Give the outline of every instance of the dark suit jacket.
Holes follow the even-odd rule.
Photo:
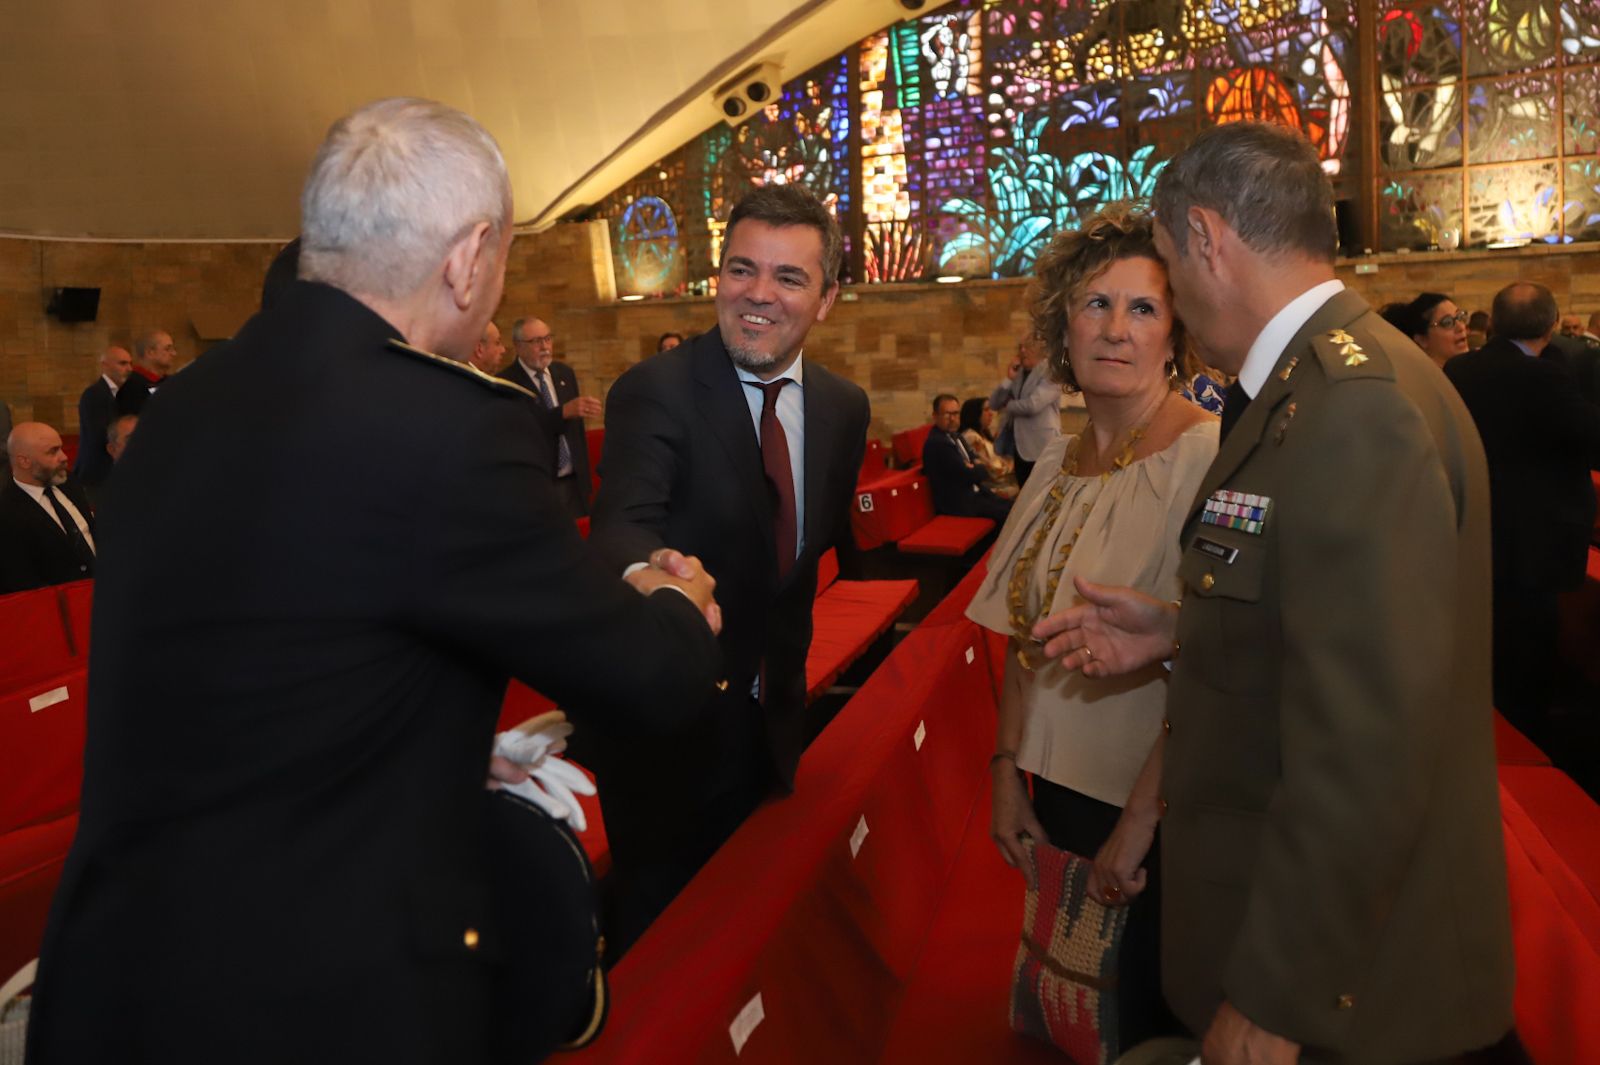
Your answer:
[[[928,477],[935,512],[942,515],[979,516],[978,500],[986,496],[997,499],[985,486],[988,471],[976,462],[968,466],[961,447],[952,435],[936,428],[929,432],[924,444],[922,459],[923,471]]]
[[[140,367],[136,367],[116,396],[116,414],[142,414],[145,407],[158,388],[164,385],[170,375],[157,377]]]
[[[1286,346],[1260,392],[1223,441],[1186,518],[1179,572],[1184,584],[1162,777],[1162,979],[1169,1003],[1185,1024],[1202,1033],[1224,998],[1259,1026],[1305,1045],[1305,1061],[1377,1065],[1445,1059],[1498,1040],[1512,1025],[1512,952],[1491,712],[1489,489],[1483,453],[1467,409],[1425,355],[1348,290],[1329,299]],[[1243,494],[1265,513],[1254,530],[1201,521],[1205,504],[1217,490]]]
[[[568,442],[572,457],[574,474],[586,507],[591,495],[591,477],[585,424],[582,418],[564,418],[560,411],[561,406],[580,395],[576,373],[565,363],[553,360],[548,369],[555,386],[555,407],[546,409],[540,402],[535,404],[536,415],[549,448],[551,468],[555,468],[558,438],[564,435]],[[513,358],[510,363],[498,376],[515,383],[539,396],[540,389],[518,359]]]
[[[0,542],[5,546],[0,552],[0,594],[65,583],[93,576],[93,565],[83,569],[71,549],[68,537],[39,504],[18,487],[7,470],[0,491]],[[95,519],[84,493],[76,482],[70,481],[55,490],[67,497],[85,518],[93,535],[95,531]]]
[[[1595,511],[1595,495],[1588,471],[1600,467],[1600,408],[1580,397],[1566,368],[1549,358],[1530,358],[1508,340],[1492,339],[1482,348],[1446,362],[1445,373],[1461,395],[1477,426],[1489,462],[1495,582],[1508,587],[1553,590],[1575,587],[1583,581]]]
[[[1540,357],[1565,367],[1575,380],[1580,394],[1591,403],[1600,404],[1600,344],[1585,338],[1578,338],[1555,335]]]
[[[106,450],[107,432],[110,424],[118,415],[118,397],[114,397],[104,377],[99,377],[82,392],[78,405],[79,421],[79,445],[73,469],[74,473],[84,484],[97,485],[111,469],[112,461]],[[128,390],[125,384],[118,395]]]
[[[715,641],[690,601],[672,591],[642,598],[582,543],[547,481],[526,396],[445,359],[400,349],[393,327],[337,288],[298,281],[236,335],[162,387],[161,416],[148,421],[117,471],[101,520],[81,822],[50,914],[29,1034],[34,1062],[484,1062],[490,983],[497,962],[541,944],[504,941],[489,908],[482,799],[491,741],[508,677],[520,678],[558,701],[579,724],[612,716],[641,731],[682,724],[665,715],[699,698],[720,674]],[[261,402],[261,366],[272,366],[275,401]]]
[[[764,668],[764,732],[777,777],[790,786],[804,744],[805,662],[812,634],[812,611],[818,558],[848,535],[849,505],[866,438],[870,408],[863,390],[808,359],[804,365],[804,548],[784,581],[779,581],[773,527],[773,502],[744,390],[716,329],[634,366],[619,379],[608,394],[605,442],[591,538],[619,570],[665,545],[699,557],[715,579],[724,622],[721,640],[727,683],[692,755],[696,769],[673,772],[677,787],[692,781],[702,767],[713,780],[719,765],[718,742],[741,731],[730,723],[749,718],[751,683]]]

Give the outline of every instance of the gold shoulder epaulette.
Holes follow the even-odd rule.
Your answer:
[[[1374,345],[1366,346],[1363,341],[1344,328],[1337,328],[1313,337],[1312,346],[1329,380],[1375,377],[1393,378],[1393,370],[1388,356]]]
[[[427,361],[433,364],[472,378],[489,387],[502,392],[514,392],[535,400],[540,399],[533,392],[517,383],[486,374],[469,364],[423,350],[396,339],[391,339],[387,342],[390,348]]]

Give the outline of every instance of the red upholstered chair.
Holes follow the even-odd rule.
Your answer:
[[[1564,774],[1548,766],[1503,766],[1500,771],[1502,816],[1504,824],[1516,970],[1515,1012],[1517,1032],[1534,1062],[1600,1062],[1600,1013],[1593,1004],[1600,1001],[1600,853],[1593,844],[1600,838],[1600,809]]]
[[[868,483],[883,476],[888,470],[887,457],[889,453],[881,440],[869,439],[864,450],[861,469],[858,474],[858,484]]]
[[[86,623],[83,630],[85,637],[81,643],[75,642],[73,631],[64,621],[64,604],[62,588],[52,587],[0,596],[0,694],[10,694],[37,681],[64,673],[82,664],[87,650]]]
[[[50,903],[77,825],[78,815],[74,811],[61,818],[0,835],[0,985],[38,956]]]
[[[901,468],[920,468],[924,444],[932,428],[931,423],[893,434],[892,443],[896,465]]]
[[[839,570],[835,551],[831,549],[819,560],[818,589],[813,610],[813,638],[807,659],[807,699],[817,699],[887,631],[916,598],[919,584],[914,580],[843,581],[837,579]]]
[[[916,471],[892,471],[874,481],[858,485],[852,507],[852,529],[857,546],[863,550],[870,550],[898,540],[916,530],[931,514],[931,503],[924,505],[923,498],[929,496]]]
[[[603,428],[587,429],[586,434],[586,441],[592,482],[590,491],[591,499],[598,490],[600,482],[599,468],[605,432]]]
[[[0,699],[0,836],[24,827],[42,824],[71,814],[77,810],[82,780],[82,763],[85,732],[86,672],[79,670],[28,685]]]
[[[1493,716],[1494,733],[1498,765],[1551,765],[1549,757],[1530,740],[1507,721],[1496,711]]]

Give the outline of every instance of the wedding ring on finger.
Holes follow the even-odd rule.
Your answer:
[[[1084,657],[1086,661],[1093,660],[1094,656],[1091,648],[1086,643],[1081,649]]]

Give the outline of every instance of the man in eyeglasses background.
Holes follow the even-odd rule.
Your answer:
[[[592,483],[584,418],[599,417],[602,409],[599,399],[580,395],[576,374],[570,366],[554,359],[555,337],[550,326],[536,317],[518,318],[511,329],[515,358],[498,376],[517,383],[539,398],[539,422],[548,441],[552,472],[557,489],[574,520],[589,514]]]

